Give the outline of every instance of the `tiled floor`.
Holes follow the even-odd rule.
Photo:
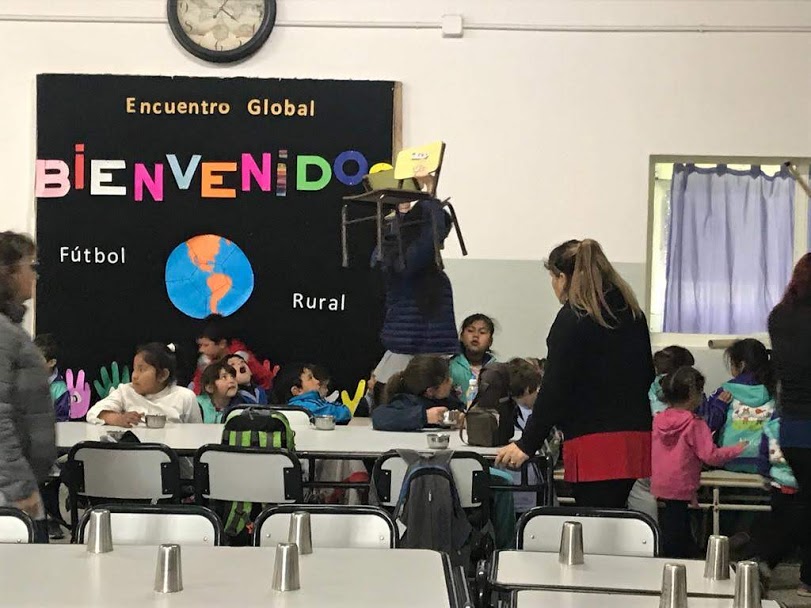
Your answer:
[[[799,580],[799,564],[786,564],[778,566],[773,573],[771,589],[768,599],[773,599],[778,601],[788,608],[803,607],[811,606],[811,598],[806,598],[798,596],[796,592]]]

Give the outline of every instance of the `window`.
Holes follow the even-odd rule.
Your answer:
[[[811,240],[808,195],[788,171],[783,159],[651,157],[651,202],[649,224],[649,320],[652,332],[710,335],[753,335],[765,332],[767,311],[780,299],[795,261],[809,250]],[[809,177],[809,159],[793,159],[792,163],[800,175]]]

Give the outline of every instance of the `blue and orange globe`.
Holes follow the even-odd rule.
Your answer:
[[[234,313],[248,301],[254,288],[254,273],[250,262],[244,252],[233,242],[219,235],[207,234],[193,237],[177,246],[166,261],[165,280],[168,296],[173,305],[186,315],[199,319],[215,313],[227,316]]]

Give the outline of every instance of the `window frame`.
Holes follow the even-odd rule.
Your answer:
[[[741,156],[711,155],[662,155],[658,154],[649,156],[648,187],[648,213],[647,224],[645,305],[652,342],[655,347],[677,342],[686,346],[707,346],[708,340],[751,337],[768,341],[768,334],[760,333],[743,335],[733,334],[695,334],[653,331],[651,324],[654,277],[654,232],[656,223],[661,220],[655,214],[656,166],[660,164],[686,163],[703,164],[783,165],[789,162],[796,167],[799,174],[808,181],[811,170],[811,157]],[[809,196],[796,179],[795,182],[793,260],[795,264],[811,248],[811,233],[809,233]]]

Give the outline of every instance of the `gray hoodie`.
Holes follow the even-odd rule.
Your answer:
[[[38,489],[38,484],[45,480],[56,458],[55,431],[55,414],[48,384],[48,375],[41,355],[27,333],[20,325],[25,309],[21,306],[15,306],[5,314],[0,314],[0,505],[7,504],[26,498]]]

